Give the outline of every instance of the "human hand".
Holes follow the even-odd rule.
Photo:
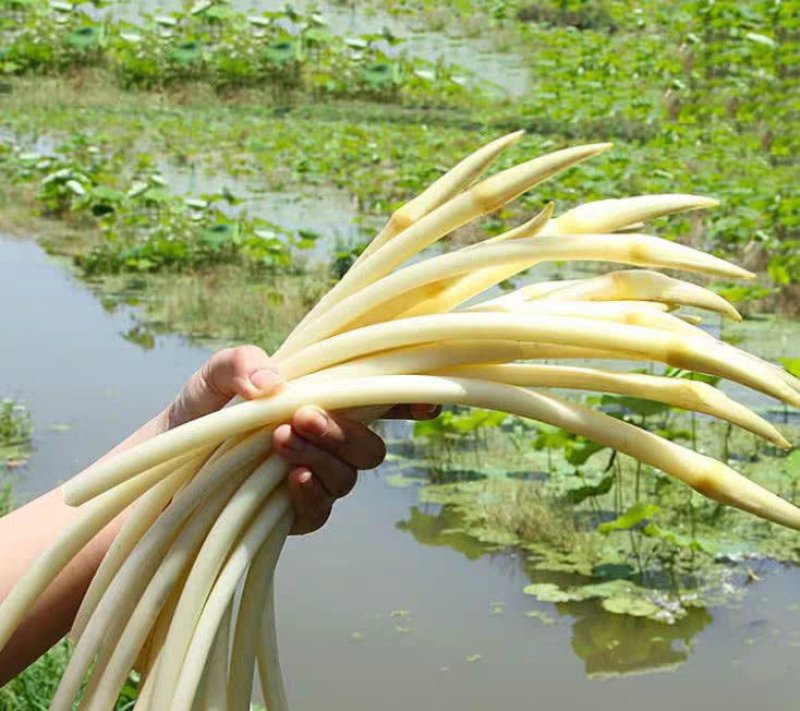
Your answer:
[[[293,534],[309,533],[321,527],[328,520],[334,502],[351,491],[356,482],[357,470],[375,468],[385,458],[385,446],[381,438],[365,425],[337,414],[329,413],[312,406],[299,408],[289,423],[278,426],[273,433],[273,447],[290,465],[288,484],[295,515]],[[165,428],[171,428],[218,410],[236,396],[246,399],[269,396],[279,390],[284,381],[276,365],[260,347],[249,345],[218,351],[188,380],[181,392],[165,412]],[[437,416],[439,408],[425,405],[395,406],[385,417],[409,419],[425,419]]]

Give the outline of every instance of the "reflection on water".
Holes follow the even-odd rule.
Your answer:
[[[517,553],[491,551],[483,555],[446,512],[419,506],[417,487],[390,488],[383,480],[399,468],[390,462],[374,474],[363,475],[353,495],[339,502],[331,521],[320,534],[289,540],[279,568],[277,591],[278,622],[282,656],[293,711],[334,711],[438,709],[523,711],[533,707],[613,711],[634,707],[666,711],[723,708],[727,711],[786,711],[797,707],[797,679],[800,672],[800,570],[772,567],[739,606],[713,608],[713,615],[700,609],[673,627],[604,614],[595,603],[560,605],[541,604],[521,591],[533,576]],[[158,337],[152,349],[142,349],[128,309],[105,311],[91,294],[30,242],[0,238],[0,393],[15,396],[32,407],[36,450],[18,483],[22,496],[36,495],[79,470],[160,408],[209,353],[170,336]],[[553,625],[525,615],[534,608],[551,616]],[[396,422],[390,429],[393,437],[408,436],[408,427]],[[630,672],[668,668],[675,673],[638,675]],[[626,675],[598,683],[597,676]]]
[[[597,678],[673,670],[686,661],[691,651],[693,638],[712,623],[714,617],[707,609],[690,608],[685,616],[669,625],[647,619],[606,612],[597,601],[555,603],[554,609],[558,616],[572,621],[572,650],[584,663],[587,676]],[[465,531],[463,518],[450,507],[429,506],[427,512],[413,505],[407,518],[396,523],[398,530],[410,532],[416,542],[429,546],[446,546],[473,560],[497,551],[496,547],[481,543]],[[554,582],[560,577],[535,571],[528,566],[523,556],[516,555],[508,560],[509,564],[523,571],[530,582]]]
[[[587,675],[594,678],[674,670],[688,659],[693,638],[713,622],[712,614],[704,609],[690,609],[687,615],[670,626],[646,619],[607,613],[598,610],[598,605],[587,602],[556,605],[560,615],[571,615],[574,619],[572,645],[573,652],[584,661]]]
[[[478,541],[467,533],[460,527],[463,523],[460,516],[450,508],[445,507],[436,515],[423,512],[417,505],[410,508],[410,516],[408,520],[399,521],[396,525],[399,530],[411,533],[417,542],[429,546],[447,546],[459,552],[471,560],[479,558],[493,548]]]

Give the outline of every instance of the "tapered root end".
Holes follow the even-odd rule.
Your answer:
[[[553,176],[610,148],[612,144],[602,143],[570,147],[531,160],[501,172],[487,179],[473,188],[473,199],[480,205],[483,212],[489,212],[502,206],[536,185]]]
[[[703,495],[721,503],[735,507],[764,519],[800,531],[800,508],[721,463],[712,460],[707,471],[690,485]]]
[[[556,228],[559,233],[574,233],[609,232],[634,229],[650,220],[667,215],[715,207],[719,204],[716,199],[687,194],[654,194],[626,198],[601,200],[580,205],[565,213],[556,220]]]

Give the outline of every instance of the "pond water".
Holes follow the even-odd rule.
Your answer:
[[[497,705],[510,711],[534,707],[610,711],[621,708],[704,709],[711,703],[728,711],[782,711],[797,707],[797,679],[800,672],[800,570],[768,566],[756,570],[762,580],[749,586],[743,602],[726,608],[699,610],[672,627],[608,614],[592,604],[557,606],[538,603],[521,592],[530,579],[521,556],[509,553],[484,555],[466,540],[443,546],[438,535],[449,523],[436,507],[419,508],[415,488],[394,489],[384,481],[393,471],[391,462],[360,479],[355,494],[339,504],[330,524],[319,534],[290,541],[280,563],[277,606],[283,663],[293,711],[444,709],[482,711]],[[32,242],[0,237],[0,395],[11,395],[30,405],[35,423],[35,452],[28,466],[18,472],[17,490],[24,497],[34,496],[72,475],[162,407],[209,352],[173,336],[160,336],[154,350],[143,350],[122,337],[134,324],[134,313],[105,311],[92,294]],[[540,612],[540,618],[525,616],[532,609]]]
[[[359,215],[357,203],[347,191],[327,185],[316,186],[313,192],[285,191],[266,191],[250,179],[204,170],[203,166],[176,167],[164,162],[159,165],[159,171],[166,180],[171,192],[188,197],[229,193],[237,199],[236,204],[230,206],[218,200],[216,204],[227,214],[234,215],[245,213],[252,217],[259,217],[292,232],[309,232],[318,236],[312,249],[301,252],[315,259],[327,261],[336,249],[345,246],[353,246],[362,240],[366,229],[372,235],[382,227],[382,220]]]

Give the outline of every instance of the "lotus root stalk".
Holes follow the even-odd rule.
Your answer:
[[[80,707],[94,711],[111,710],[131,668],[142,674],[136,711],[190,711],[195,708],[248,709],[256,670],[269,711],[287,710],[275,629],[274,582],[277,563],[293,519],[285,478],[289,467],[271,448],[271,433],[305,403],[343,412],[369,423],[395,404],[424,403],[489,408],[561,428],[645,463],[714,501],[799,530],[800,509],[721,462],[577,401],[581,391],[641,398],[717,418],[786,449],[791,445],[775,426],[716,388],[699,381],[626,369],[625,362],[664,365],[730,380],[800,407],[800,383],[775,365],[719,340],[699,327],[701,317],[681,312],[687,306],[735,320],[742,318],[728,301],[701,285],[656,271],[666,269],[728,279],[751,279],[753,274],[723,259],[647,233],[647,222],[659,216],[716,206],[713,198],[684,194],[651,195],[589,202],[559,214],[554,204],[543,200],[539,211],[501,235],[431,257],[424,251],[457,229],[499,209],[554,176],[610,149],[609,143],[568,147],[482,178],[496,157],[523,138],[517,131],[481,147],[400,208],[343,277],[298,324],[275,356],[288,383],[276,395],[233,405],[170,430],[84,469],[62,487],[66,502],[82,514],[25,574],[0,605],[0,648],[7,643],[27,611],[69,561],[104,525],[129,506],[131,513],[98,569],[73,624],[74,651],[50,708],[68,711],[80,696]],[[586,279],[536,280],[542,265],[554,261],[599,263],[599,274]],[[603,359],[603,368],[569,362],[584,358]],[[498,296],[496,286],[514,280],[514,290]]]

